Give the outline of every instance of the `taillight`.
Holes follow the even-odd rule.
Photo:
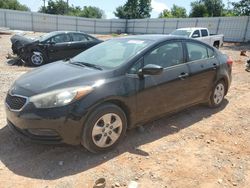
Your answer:
[[[228,57],[227,59],[227,63],[230,67],[231,65],[232,67],[233,61],[231,57]]]

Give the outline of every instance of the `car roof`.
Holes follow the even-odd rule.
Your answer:
[[[207,28],[201,27],[188,27],[186,28],[179,28],[176,30],[195,30],[200,29],[198,30],[205,29],[207,30]]]
[[[79,33],[86,34],[86,33],[78,31],[52,31],[54,32],[49,32],[55,34],[56,35],[57,34],[70,33]]]
[[[140,40],[149,40],[157,42],[166,40],[177,39],[186,39],[186,37],[178,36],[171,35],[157,34],[147,34],[143,35],[134,35],[123,37],[120,38],[125,39],[132,39],[137,40],[135,39]]]

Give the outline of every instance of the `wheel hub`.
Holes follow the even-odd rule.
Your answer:
[[[99,147],[104,148],[113,145],[119,138],[121,134],[122,130],[122,121],[120,117],[116,114],[112,113],[109,113],[102,116],[102,117],[97,120],[93,128],[92,133],[92,139],[95,144]]]

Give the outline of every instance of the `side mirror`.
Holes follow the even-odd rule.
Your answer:
[[[200,36],[198,34],[194,34],[193,33],[192,38],[198,38]]]
[[[53,41],[50,41],[49,43],[50,45],[54,45],[57,44]]]
[[[153,64],[149,64],[143,67],[143,68],[139,70],[138,74],[140,75],[138,76],[149,75],[158,75],[162,73],[163,71],[163,67],[162,67],[158,65]]]

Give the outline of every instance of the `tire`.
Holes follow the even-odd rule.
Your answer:
[[[213,46],[218,49],[219,49],[219,42],[214,42],[214,45]]]
[[[122,109],[113,104],[107,103],[98,107],[91,112],[84,125],[83,130],[81,142],[84,147],[91,152],[96,153],[110,150],[116,146],[124,137],[126,132],[127,126],[127,119],[125,114]]]
[[[213,108],[218,107],[221,105],[224,99],[226,92],[226,88],[227,90],[225,82],[221,80],[222,81],[217,82],[215,86],[214,86],[212,91],[211,94],[209,101],[209,106]]]
[[[39,66],[44,65],[46,61],[46,56],[41,52],[37,51],[33,51],[30,56],[29,59],[29,65],[32,66],[36,67]]]

